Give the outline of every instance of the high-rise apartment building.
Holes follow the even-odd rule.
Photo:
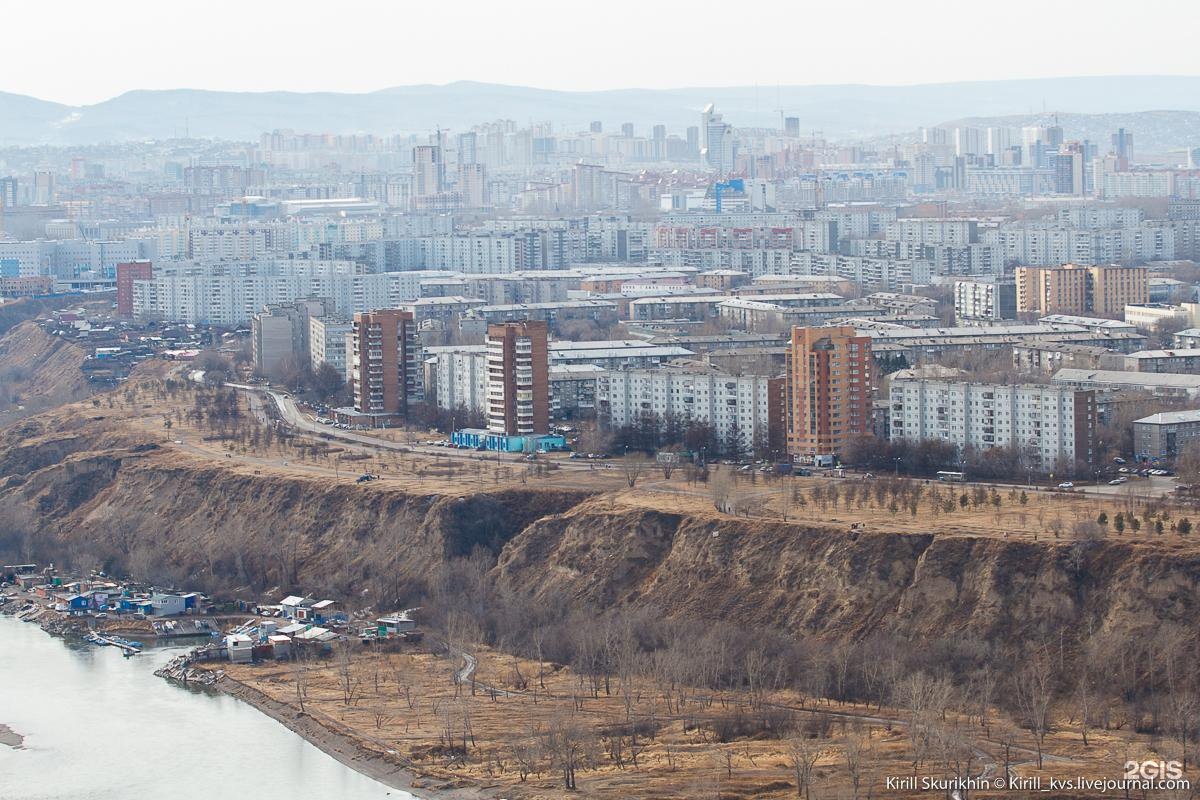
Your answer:
[[[1086,175],[1085,171],[1086,157],[1083,144],[1076,142],[1071,142],[1063,145],[1055,156],[1053,164],[1055,171],[1055,191],[1060,194],[1068,194],[1080,196],[1084,195],[1086,191]]]
[[[1123,128],[1119,128],[1118,131],[1111,136],[1112,148],[1112,152],[1118,157],[1118,170],[1124,170],[1128,169],[1130,164],[1133,160],[1133,134],[1128,132]]]
[[[512,436],[548,434],[550,399],[548,369],[548,329],[545,321],[516,321],[489,325],[487,335],[487,402],[488,430],[492,433]]]
[[[414,196],[421,197],[437,194],[444,190],[445,182],[445,173],[441,147],[437,145],[419,145],[413,148],[414,182]]]
[[[468,164],[476,164],[479,160],[478,155],[478,135],[474,132],[466,132],[458,135],[457,140],[457,157],[459,165]]]
[[[309,359],[311,368],[316,371],[326,362],[349,380],[349,361],[347,351],[348,334],[352,334],[354,329],[350,322],[320,317],[312,317],[309,321]]]
[[[871,431],[872,391],[871,337],[859,335],[852,326],[823,328],[793,327],[788,363],[788,450],[792,455],[805,456],[835,454],[842,450],[851,438]]]
[[[53,172],[46,170],[39,170],[34,172],[34,186],[33,203],[36,205],[50,205],[54,203],[56,199],[56,185],[55,176]]]
[[[18,204],[18,197],[19,183],[16,177],[9,176],[0,178],[0,209],[14,209]]]
[[[407,416],[409,404],[418,398],[418,362],[415,329],[412,313],[395,309],[382,309],[375,311],[355,314],[351,336],[352,352],[348,354],[353,391],[355,416],[374,426],[385,425]]]
[[[253,362],[257,373],[272,377],[280,377],[288,371],[297,369],[308,363],[310,358],[310,319],[323,317],[332,310],[332,304],[324,299],[311,298],[288,303],[268,305],[251,318],[251,346]]]
[[[957,280],[954,285],[954,302],[956,325],[971,325],[988,324],[1007,319],[1015,319],[1017,315],[1015,282],[1010,278],[998,278],[990,281],[978,280]]]
[[[1017,313],[1052,314],[1090,314],[1109,316],[1123,313],[1126,305],[1148,303],[1148,270],[1144,267],[1112,265],[1089,265],[1066,264],[1056,267],[1016,267]]]
[[[462,198],[463,205],[468,208],[481,208],[487,205],[486,176],[486,170],[484,164],[474,163],[460,163],[458,174],[458,190]]]
[[[116,267],[116,292],[117,312],[120,317],[130,318],[134,315],[133,292],[133,282],[140,280],[151,280],[153,276],[153,266],[151,261],[138,261],[134,262],[118,263]]]

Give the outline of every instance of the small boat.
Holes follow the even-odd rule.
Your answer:
[[[134,655],[140,653],[143,646],[141,642],[125,639],[121,637],[112,635],[103,635],[92,631],[85,639],[90,642],[102,646],[115,646],[121,649],[125,655]]]

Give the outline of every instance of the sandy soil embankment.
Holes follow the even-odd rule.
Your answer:
[[[475,787],[454,785],[438,780],[427,780],[405,768],[400,754],[389,754],[350,734],[335,729],[336,722],[322,720],[307,713],[302,713],[228,676],[224,676],[214,685],[217,690],[243,701],[276,720],[321,750],[347,766],[379,782],[429,800],[484,800],[497,796]],[[0,725],[0,736],[4,729]]]

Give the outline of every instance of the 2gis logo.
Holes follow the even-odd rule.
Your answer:
[[[1181,778],[1183,774],[1182,764],[1178,761],[1169,761],[1153,760],[1137,761],[1129,760],[1124,763],[1124,778],[1131,781],[1144,780],[1173,780]]]

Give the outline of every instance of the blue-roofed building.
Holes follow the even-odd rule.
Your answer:
[[[565,437],[556,434],[534,435],[510,435],[495,433],[485,429],[468,428],[452,432],[451,441],[455,446],[498,452],[516,453],[529,452],[553,452],[567,449]]]

